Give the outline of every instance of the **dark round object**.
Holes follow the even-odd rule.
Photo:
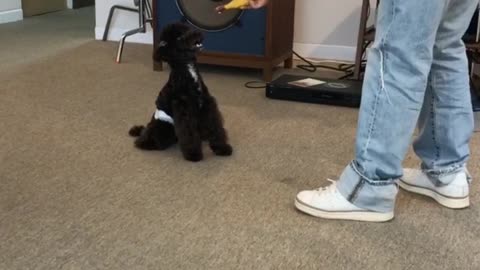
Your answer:
[[[236,24],[243,13],[243,10],[228,10],[220,14],[217,13],[215,9],[217,6],[227,4],[231,0],[218,1],[220,0],[176,0],[177,5],[182,14],[189,23],[198,28],[205,31],[222,31]]]

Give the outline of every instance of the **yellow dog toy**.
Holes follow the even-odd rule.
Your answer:
[[[215,9],[220,13],[226,10],[235,9],[244,9],[248,7],[250,5],[248,0],[232,0],[232,1],[225,5],[220,6]]]

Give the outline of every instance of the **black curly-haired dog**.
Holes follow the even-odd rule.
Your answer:
[[[228,144],[227,133],[223,126],[223,120],[215,99],[209,92],[207,87],[204,83],[198,69],[196,61],[196,53],[201,49],[203,38],[202,33],[181,23],[175,23],[165,27],[160,36],[160,42],[154,53],[154,59],[167,62],[171,69],[169,80],[160,92],[156,101],[156,110],[147,126],[135,126],[130,129],[129,134],[136,137],[135,144],[138,148],[148,150],[164,150],[178,141],[181,150],[185,159],[191,161],[199,161],[203,159],[202,146],[202,141],[208,141],[211,149],[216,155],[227,156],[232,154],[232,147]]]

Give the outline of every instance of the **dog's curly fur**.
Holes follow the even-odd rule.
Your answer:
[[[153,56],[155,60],[166,61],[171,68],[169,79],[158,95],[156,102],[157,111],[161,110],[173,119],[173,123],[157,118],[153,115],[147,126],[135,126],[130,129],[129,134],[136,137],[135,146],[145,150],[163,150],[178,142],[185,159],[191,161],[199,161],[203,159],[202,146],[202,141],[208,141],[211,149],[216,155],[227,156],[232,154],[233,149],[228,143],[227,133],[223,126],[223,120],[215,99],[209,92],[198,71],[196,55],[201,46],[203,39],[201,32],[193,29],[182,23],[175,23],[165,27],[160,36],[160,45],[156,48]]]

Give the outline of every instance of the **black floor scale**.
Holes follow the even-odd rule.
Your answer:
[[[478,112],[480,112],[480,95],[478,95],[475,93],[473,94],[472,95],[472,101],[473,111]]]
[[[352,107],[359,107],[361,101],[362,81],[352,80],[341,80],[329,79],[292,75],[281,75],[280,77],[266,84],[266,96],[273,99],[286,100],[310,103],[323,104]]]

